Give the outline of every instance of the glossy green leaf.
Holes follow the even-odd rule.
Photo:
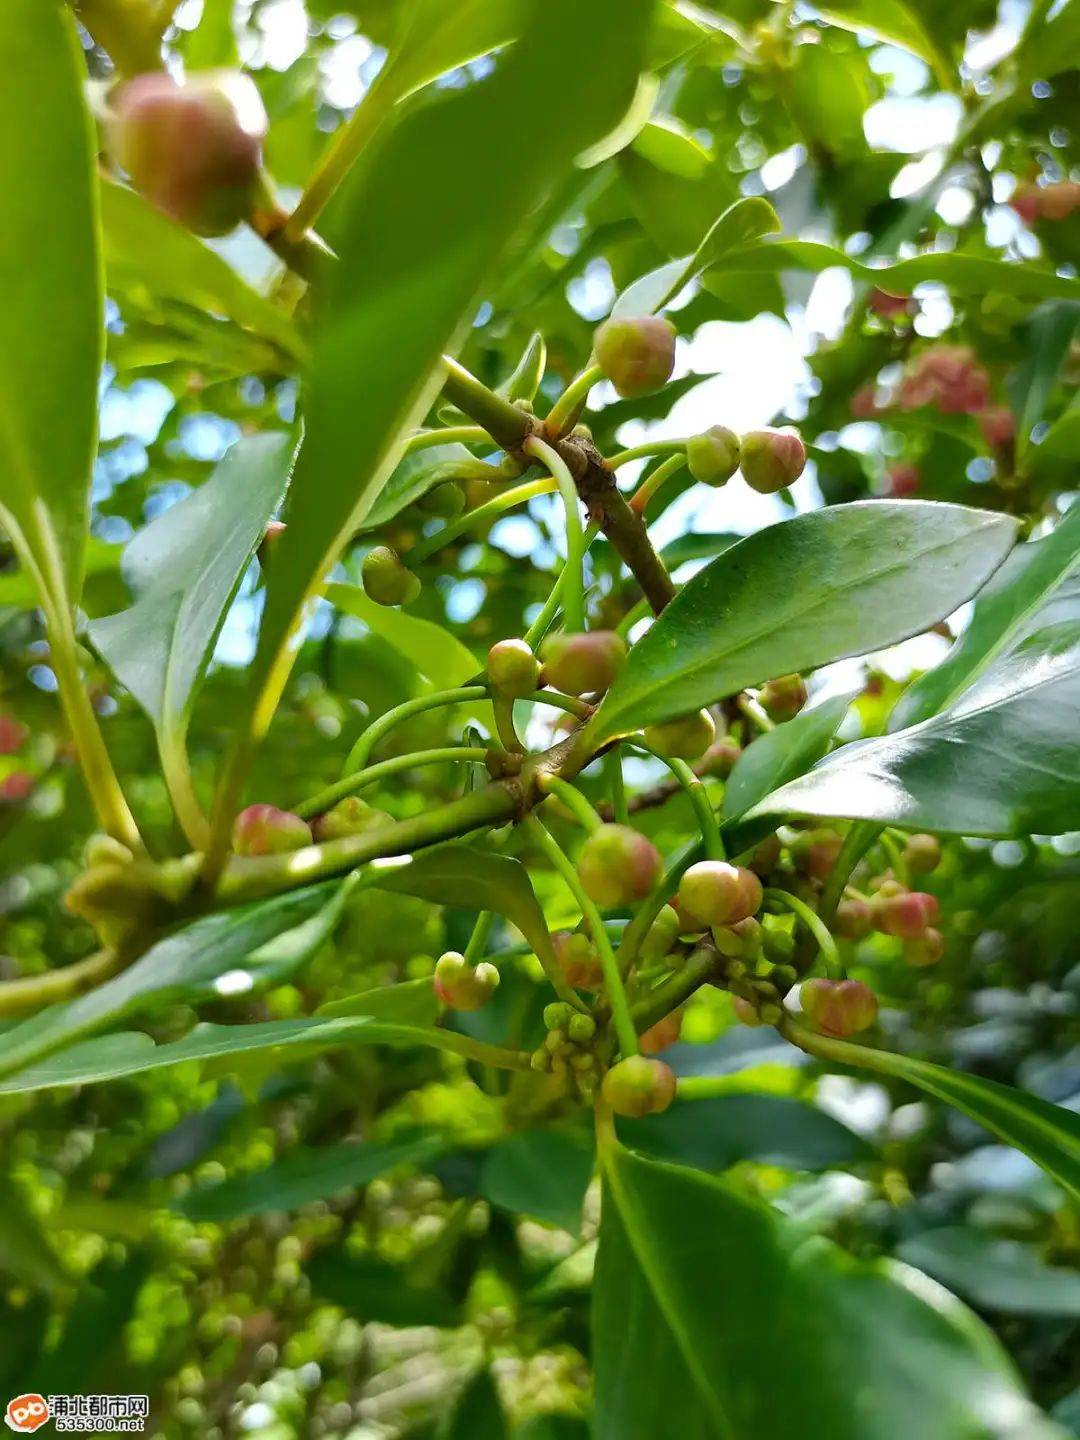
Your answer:
[[[101,185],[101,199],[104,252],[110,291],[121,296],[133,295],[138,303],[142,295],[183,303],[230,320],[243,329],[273,343],[290,364],[304,356],[304,346],[292,319],[279,307],[250,287],[224,258],[190,232],[169,219],[133,191],[107,181]]]
[[[208,481],[138,532],[124,552],[121,571],[136,600],[128,609],[90,623],[90,641],[154,722],[166,776],[184,769],[184,748],[192,701],[203,676],[227,610],[247,566],[284,491],[296,449],[294,438],[270,432],[241,439],[232,447]]]
[[[837,1165],[849,1165],[870,1159],[874,1152],[865,1140],[819,1109],[788,1097],[759,1094],[735,1094],[678,1102],[660,1115],[617,1123],[620,1138],[633,1149],[653,1157],[711,1171],[722,1171],[746,1159],[791,1170],[814,1171]]]
[[[437,485],[469,473],[481,473],[483,466],[464,445],[453,443],[406,454],[390,476],[366,519],[358,528],[359,533],[380,528]]]
[[[1033,1246],[1016,1241],[1004,1239],[970,1226],[950,1226],[923,1232],[899,1243],[897,1257],[930,1275],[983,1310],[991,1310],[1016,1315],[1080,1317],[1080,1276],[1072,1269],[1044,1263]]]
[[[851,695],[840,695],[805,710],[791,720],[756,738],[740,755],[725,785],[722,809],[726,845],[731,853],[740,854],[758,841],[769,829],[765,821],[738,824],[741,817],[775,790],[803,773],[827,754],[852,699]]]
[[[772,677],[879,649],[927,629],[970,597],[1001,563],[1016,536],[1010,519],[958,506],[911,501],[857,503],[805,514],[756,533],[732,547],[692,578],[638,644],[588,728],[596,743],[653,722],[684,714]]]
[[[1071,476],[1074,471],[1077,455],[1080,451],[1080,395],[1076,395],[1070,404],[1050,426],[1046,434],[1039,444],[1028,448],[1025,458],[1025,466],[1032,476],[1042,480],[1048,477]]]
[[[889,720],[891,732],[927,719],[950,705],[1000,656],[1006,654],[1026,636],[1050,622],[1044,608],[1080,565],[1080,506],[1073,505],[1053,531],[1045,537],[1016,547],[979,595],[969,623],[944,660],[914,683],[900,698]]]
[[[546,0],[530,6],[522,40],[497,62],[492,76],[408,111],[360,168],[339,204],[338,263],[327,269],[317,303],[315,354],[308,396],[306,437],[285,518],[289,526],[278,547],[252,677],[251,738],[261,738],[274,710],[296,649],[291,641],[307,605],[345,541],[365,519],[401,456],[405,436],[420,423],[441,384],[441,355],[462,339],[486,283],[494,274],[528,211],[540,202],[577,153],[612,128],[628,106],[636,86],[653,5],[649,0]],[[606,57],[571,106],[550,105],[564,74],[566,36],[572,32],[582,52]],[[469,155],[468,175],[461,173],[460,156]]]
[[[546,369],[547,357],[546,343],[542,334],[534,332],[514,369],[498,389],[498,393],[508,400],[533,402]]]
[[[378,986],[334,1001],[326,1002],[317,1009],[317,1015],[331,1018],[345,1016],[365,1015],[410,1025],[433,1025],[438,1018],[439,1006],[430,978],[421,978],[392,985]]]
[[[208,916],[156,943],[132,965],[107,982],[70,1001],[54,1004],[5,1031],[0,1059],[0,1075],[10,1075],[107,1026],[170,1002],[196,1003],[210,999],[246,997],[291,977],[329,937],[339,919],[348,887],[335,881]]]
[[[444,1148],[446,1143],[435,1137],[423,1136],[380,1144],[348,1142],[293,1150],[271,1165],[259,1171],[230,1178],[218,1184],[195,1188],[176,1202],[176,1208],[188,1218],[198,1222],[231,1220],[241,1216],[288,1211],[321,1200],[327,1200],[345,1190],[362,1186],[394,1167],[407,1164],[424,1165]]]
[[[834,24],[859,34],[899,46],[924,60],[935,73],[939,83],[947,90],[957,88],[958,80],[955,68],[941,52],[923,22],[918,8],[904,4],[902,0],[829,0],[818,8],[821,15]]]
[[[741,535],[725,532],[698,532],[690,531],[676,538],[662,547],[659,553],[669,570],[674,570],[686,562],[713,558],[740,540]]]
[[[787,91],[787,102],[800,129],[816,150],[831,162],[850,160],[867,152],[867,144],[863,128],[863,115],[879,94],[864,54],[858,50],[842,53],[821,43],[807,43],[795,47],[790,81]]]
[[[387,63],[388,81],[395,94],[404,97],[449,72],[506,44],[519,34],[528,17],[528,6],[524,0],[461,0],[449,7],[441,0],[417,0],[404,9],[405,28]]]
[[[1012,407],[1017,416],[1016,450],[1017,461],[1021,462],[1029,445],[1032,429],[1043,417],[1048,399],[1057,383],[1059,374],[1080,320],[1080,301],[1056,303],[1039,308],[1029,326],[1029,344],[1025,359],[1011,379],[1009,390]]]
[[[493,1204],[513,1214],[524,1214],[577,1234],[580,1229],[582,1204],[594,1167],[594,1149],[589,1136],[552,1129],[535,1129],[520,1133],[500,1142],[485,1155],[481,1170],[481,1194]]]
[[[596,1440],[652,1440],[659,1434],[691,1435],[694,1440],[788,1440],[899,1440],[915,1434],[923,1440],[1050,1440],[1061,1433],[1026,1399],[998,1342],[962,1304],[925,1277],[893,1263],[857,1261],[826,1240],[812,1237],[710,1175],[649,1160],[614,1145],[605,1157],[605,1201],[594,1295],[594,1353],[596,1368]]]
[[[69,9],[59,0],[6,0],[0,12],[0,39],[6,59],[6,76],[0,91],[0,191],[5,197],[3,226],[0,230],[0,281],[5,299],[0,311],[0,520],[42,597],[61,614],[79,599],[88,526],[89,485],[97,431],[97,393],[105,338],[94,133],[84,98],[85,65]]]
[[[1080,702],[1080,622],[1067,622],[1039,632],[994,664],[944,712],[908,729],[842,748],[759,805],[752,814],[792,813],[871,820],[917,830],[977,836],[1056,834],[1074,829],[1080,801],[1080,741],[1075,718]]]
[[[490,1370],[485,1367],[478,1372],[466,1386],[453,1409],[437,1433],[438,1440],[509,1440],[508,1424]]]
[[[438,689],[456,688],[476,675],[480,667],[475,657],[451,632],[438,624],[393,607],[382,606],[370,599],[361,587],[332,582],[325,590],[326,598],[339,609],[363,621],[373,633],[381,637],[407,658]]]
[[[983,295],[987,293],[1001,293],[1029,300],[1057,299],[1076,300],[1080,295],[1080,281],[1056,274],[1053,270],[1034,268],[1030,263],[1010,262],[956,252],[927,253],[882,267],[868,267],[839,249],[814,241],[776,240],[729,255],[723,268],[733,274],[773,274],[789,270],[804,270],[815,273],[840,266],[861,281],[887,288],[890,292],[909,293],[917,284],[933,280],[957,294]]]

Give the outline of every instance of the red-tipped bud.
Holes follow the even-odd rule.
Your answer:
[[[589,632],[556,634],[547,638],[542,646],[543,674],[544,683],[572,695],[602,693],[610,687],[626,660],[626,646],[622,637],[613,631],[598,630]]]
[[[758,696],[760,704],[772,720],[777,723],[782,723],[791,719],[800,712],[805,705],[808,697],[806,684],[799,674],[790,674],[768,681],[761,689]]]
[[[5,776],[0,782],[0,803],[14,804],[24,802],[34,789],[35,781],[33,775],[22,771],[14,771]]]
[[[130,175],[133,186],[159,209],[200,235],[224,235],[250,216],[258,195],[261,148],[268,120],[254,81],[239,72],[198,72],[181,85],[162,71],[142,73],[120,87],[113,96],[109,141],[114,161]]]
[[[910,303],[910,296],[904,295],[894,295],[877,287],[873,287],[867,298],[867,308],[873,313],[882,318],[895,319],[905,316],[909,313]]]
[[[916,464],[904,462],[898,462],[888,466],[888,494],[893,498],[909,498],[918,492],[921,485],[921,471]]]
[[[410,603],[416,599],[421,589],[420,581],[402,562],[397,552],[387,546],[375,546],[365,557],[362,564],[361,575],[364,590],[371,599],[380,605],[393,606]]]
[[[873,927],[873,914],[870,904],[857,898],[842,900],[837,907],[832,928],[835,934],[841,938],[854,941],[864,938]]]
[[[678,1041],[681,1033],[682,1017],[679,1012],[673,1012],[663,1018],[641,1034],[639,1038],[639,1043],[642,1053],[649,1056],[656,1055]]]
[[[297,815],[266,803],[257,803],[249,806],[237,815],[233,829],[233,849],[238,856],[263,856],[293,851],[312,843],[312,833],[307,823]]]
[[[665,757],[696,761],[715,740],[716,725],[710,713],[703,709],[691,714],[645,728],[644,735],[645,741]]]
[[[686,450],[688,467],[695,480],[714,487],[723,486],[739,468],[741,449],[739,438],[734,432],[721,425],[714,425],[702,434],[693,437],[687,441]]]
[[[762,903],[762,887],[759,878],[750,870],[721,861],[702,861],[690,866],[680,881],[678,899],[683,919],[699,923],[702,928],[735,924],[755,914]]]
[[[742,748],[739,743],[730,737],[725,737],[711,747],[706,758],[707,762],[707,771],[724,779],[728,777],[742,754]]]
[[[1012,444],[1016,431],[1015,418],[1007,406],[990,406],[978,413],[976,417],[981,433],[988,446],[995,449]]]
[[[939,962],[945,952],[945,941],[940,931],[933,927],[928,927],[920,938],[904,941],[902,954],[905,962],[912,967],[921,968],[933,966]]]
[[[614,317],[604,322],[596,332],[594,350],[598,364],[623,398],[636,398],[652,393],[662,387],[671,376],[674,368],[676,331],[668,320],[656,316]]]
[[[487,675],[492,686],[507,698],[521,698],[530,694],[538,688],[540,681],[540,662],[523,639],[506,639],[496,643],[489,651],[487,661]]]
[[[257,553],[260,566],[265,570],[272,555],[277,546],[281,536],[287,528],[283,521],[272,519],[266,523],[263,535],[258,547]]]
[[[816,829],[812,831],[802,832],[793,840],[790,848],[793,862],[800,873],[813,879],[824,880],[831,874],[842,846],[842,838],[837,832],[827,829]]]
[[[743,436],[740,466],[743,478],[750,487],[761,494],[771,494],[793,484],[803,472],[806,460],[805,447],[800,437],[794,431],[765,429],[751,432]]]
[[[388,813],[368,804],[356,796],[347,796],[317,818],[313,823],[312,828],[315,838],[321,842],[364,833],[392,823],[392,817]]]
[[[499,973],[495,966],[485,961],[472,968],[461,953],[451,951],[443,954],[436,963],[433,980],[433,988],[438,999],[451,1008],[462,1011],[473,1011],[481,1008],[490,1000],[499,982]]]
[[[1066,179],[1044,187],[1041,193],[1041,217],[1054,222],[1065,220],[1080,207],[1080,182]]]
[[[875,1023],[878,1011],[877,997],[867,985],[857,980],[836,981],[823,978],[816,978],[804,982],[799,992],[803,1011],[821,1033],[838,1038],[845,1038],[868,1028]]]
[[[880,890],[874,897],[872,902],[873,924],[883,933],[905,940],[919,939],[939,918],[939,904],[934,896],[921,892],[904,892],[897,894],[883,894]]]
[[[602,1097],[616,1114],[636,1118],[663,1112],[669,1107],[676,1094],[676,1078],[670,1067],[658,1060],[639,1055],[620,1061],[607,1072],[602,1083]]]
[[[671,905],[665,905],[660,911],[647,932],[641,946],[641,957],[648,963],[655,963],[669,955],[681,932],[682,927],[678,913]]]
[[[743,997],[734,996],[732,1002],[734,1012],[737,1019],[743,1024],[752,1028],[760,1027],[764,1022],[756,1006]]]
[[[574,988],[596,992],[603,984],[603,972],[598,953],[593,943],[588,936],[580,932],[559,931],[551,937],[558,964],[568,984]]]
[[[912,874],[919,875],[930,873],[936,869],[940,862],[942,854],[940,841],[933,834],[919,833],[908,836],[903,856],[905,863]]]
[[[600,826],[587,837],[579,853],[577,869],[582,883],[589,896],[601,907],[625,906],[645,897],[658,879],[662,868],[662,858],[650,841],[630,827],[616,824],[606,824]]]
[[[10,755],[15,753],[20,749],[27,739],[29,734],[27,727],[10,715],[0,714],[0,755]]]

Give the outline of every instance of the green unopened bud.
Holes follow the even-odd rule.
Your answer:
[[[751,959],[762,952],[762,927],[754,917],[748,917],[731,925],[713,927],[712,931],[714,943],[720,954],[730,958]]]
[[[625,906],[646,896],[658,879],[662,869],[662,858],[650,841],[631,827],[615,824],[604,824],[587,836],[579,854],[577,869],[583,886],[590,898],[602,907]]]
[[[742,748],[737,741],[727,735],[715,743],[710,749],[706,758],[708,772],[725,779],[730,775],[742,753]]]
[[[781,723],[791,719],[803,709],[808,699],[806,684],[799,674],[791,674],[768,681],[760,690],[758,698],[762,707],[774,722]]]
[[[520,639],[506,639],[496,643],[489,651],[487,661],[487,675],[492,687],[508,698],[522,698],[534,692],[540,684],[540,663],[527,643]]]
[[[760,1027],[763,1023],[758,1007],[743,997],[734,996],[732,1002],[736,1018],[743,1024],[752,1028]]]
[[[542,646],[543,682],[563,692],[575,695],[606,692],[626,661],[626,645],[622,637],[613,631],[598,631],[556,634],[548,637]]]
[[[495,966],[485,961],[472,968],[461,953],[452,951],[442,954],[436,964],[433,979],[433,986],[436,996],[449,1007],[461,1011],[473,1011],[481,1008],[490,1000],[499,982],[499,973]]]
[[[768,876],[779,864],[782,854],[782,844],[778,835],[774,834],[767,837],[758,844],[753,851],[747,863],[749,868],[760,877]]]
[[[315,838],[320,842],[373,831],[393,822],[393,817],[386,812],[368,804],[357,796],[347,796],[317,818],[312,827]]]
[[[597,1026],[592,1016],[580,1013],[573,1013],[567,1022],[567,1033],[570,1040],[576,1044],[582,1045],[587,1044],[595,1037]]]
[[[137,75],[113,92],[107,137],[116,164],[130,175],[133,186],[156,207],[202,236],[224,235],[250,216],[259,196],[262,141],[267,131],[267,117],[255,82],[240,72],[198,71],[181,84],[160,70]]]
[[[792,431],[766,429],[750,432],[742,437],[740,468],[744,479],[751,488],[762,494],[774,493],[794,483],[802,473],[806,459],[805,447],[800,437]]]
[[[702,434],[691,438],[687,443],[686,450],[688,467],[696,480],[714,487],[723,486],[739,468],[741,449],[739,438],[734,432],[721,425],[714,425]]]
[[[940,841],[932,834],[919,833],[910,835],[907,840],[904,852],[904,859],[909,871],[915,875],[927,874],[936,869],[940,862],[942,853]]]
[[[95,834],[88,838],[84,847],[83,855],[84,863],[88,869],[98,865],[109,864],[130,864],[134,858],[133,852],[121,842],[106,834]]]
[[[311,844],[313,838],[309,825],[298,816],[269,804],[262,803],[249,806],[237,815],[233,828],[233,849],[238,856],[263,856],[289,852]]]
[[[816,978],[804,982],[800,990],[800,999],[803,1011],[822,1033],[838,1038],[844,1038],[871,1027],[877,1018],[878,1002],[875,993],[862,982],[854,980],[835,981],[823,978]]]
[[[674,368],[676,331],[668,320],[656,316],[613,317],[602,324],[596,331],[594,349],[598,364],[623,398],[638,398],[660,389],[670,378]]]
[[[644,728],[644,740],[663,756],[691,761],[699,758],[714,741],[716,732],[715,720],[707,710],[702,709],[693,714]]]
[[[361,569],[362,585],[368,597],[380,605],[393,606],[411,603],[419,596],[421,588],[420,581],[402,562],[396,551],[387,546],[375,546],[364,558]]]
[[[551,1057],[546,1048],[541,1048],[533,1052],[530,1057],[530,1065],[533,1070],[542,1073],[550,1072],[552,1065]]]
[[[920,938],[904,941],[902,952],[904,961],[912,967],[921,968],[932,966],[938,963],[944,954],[945,941],[940,931],[930,926]]]
[[[550,1031],[555,1030],[561,1027],[566,1027],[575,1014],[574,1008],[566,1002],[558,1001],[545,1006],[543,1013],[543,1021],[546,1029]]]
[[[791,931],[772,925],[763,925],[762,930],[763,950],[766,957],[771,961],[783,964],[790,962],[795,952],[795,940]]]
[[[602,1097],[616,1114],[636,1118],[663,1112],[669,1107],[676,1094],[676,1078],[670,1067],[658,1060],[639,1055],[620,1061],[607,1072],[602,1083]]]
[[[663,959],[670,953],[678,938],[682,928],[679,916],[672,906],[666,904],[661,910],[647,932],[641,944],[641,956],[648,963],[654,963]]]

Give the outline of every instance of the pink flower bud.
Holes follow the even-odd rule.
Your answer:
[[[704,928],[722,925],[733,925],[756,913],[762,902],[761,880],[751,871],[722,861],[703,861],[690,866],[680,881],[678,899],[683,918]]]
[[[238,856],[264,856],[292,851],[313,843],[309,825],[298,816],[267,803],[258,803],[247,807],[236,816],[233,829],[233,849]]]
[[[672,1012],[642,1033],[639,1038],[639,1043],[642,1053],[651,1056],[659,1053],[678,1041],[681,1032],[682,1016],[677,1012]]]
[[[35,781],[33,775],[22,771],[16,771],[10,773],[0,781],[0,802],[9,804],[20,803],[26,800],[34,789]]]
[[[695,480],[714,487],[723,486],[739,468],[741,449],[739,438],[733,431],[721,425],[714,425],[702,434],[693,437],[687,441],[686,450],[688,467]]]
[[[556,634],[548,637],[542,647],[543,681],[554,688],[573,695],[602,693],[610,687],[626,659],[626,646],[622,637],[613,631],[597,630],[589,632]]]
[[[438,999],[451,1008],[461,1011],[475,1011],[488,1003],[499,983],[499,973],[494,965],[484,961],[473,968],[459,952],[450,951],[443,954],[436,963],[433,979],[433,989]]]
[[[906,892],[898,894],[883,894],[880,890],[871,903],[875,927],[883,933],[905,940],[919,939],[938,918],[939,906],[935,896],[920,892]]]
[[[1007,406],[989,406],[977,414],[976,418],[982,435],[988,446],[996,449],[1010,444],[1015,436],[1015,418]]]
[[[28,728],[9,714],[0,714],[0,755],[10,755],[16,753],[26,741],[29,735]]]
[[[841,901],[837,907],[832,928],[835,934],[841,938],[854,941],[864,938],[872,930],[873,920],[871,906],[863,900],[853,898]]]
[[[879,1001],[873,991],[862,982],[854,980],[835,981],[823,978],[816,978],[804,982],[800,989],[800,999],[803,1011],[821,1033],[838,1038],[845,1038],[868,1028],[876,1022]]]
[[[873,313],[883,318],[890,319],[897,319],[908,314],[911,301],[911,297],[907,295],[894,295],[878,287],[872,287],[867,299],[867,308]]]
[[[588,895],[601,907],[625,906],[643,898],[650,892],[662,870],[662,858],[650,841],[630,827],[617,824],[604,824],[586,838],[579,854],[577,868],[580,879]]]
[[[832,873],[843,842],[838,832],[827,829],[816,829],[812,831],[801,832],[791,844],[791,854],[796,869],[802,874],[816,880],[824,880]]]
[[[674,367],[676,331],[668,320],[656,316],[614,317],[604,322],[596,332],[594,348],[598,364],[623,398],[636,398],[652,393],[662,387],[671,376]]]
[[[734,996],[732,1002],[733,1009],[736,1017],[742,1024],[752,1028],[758,1028],[763,1024],[763,1020],[756,1006],[743,997]]]
[[[918,492],[921,484],[921,473],[918,466],[912,463],[898,462],[888,466],[888,494],[893,498],[909,498]]]
[[[775,493],[793,484],[803,472],[806,460],[805,448],[802,440],[793,430],[762,429],[743,435],[740,466],[743,478],[750,487],[761,494]]]
[[[602,1097],[616,1114],[636,1118],[663,1112],[669,1107],[676,1094],[676,1078],[670,1068],[661,1061],[639,1055],[629,1057],[619,1062],[608,1071],[603,1080]]]

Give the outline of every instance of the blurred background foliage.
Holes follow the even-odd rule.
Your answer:
[[[0,1390],[149,1392],[160,1436],[516,1437],[531,1440],[584,1436],[589,1412],[588,1301],[597,1217],[588,1134],[574,1123],[535,1132],[503,1079],[444,1055],[360,1048],[289,1066],[185,1067],[107,1085],[0,1100]],[[1076,6],[1014,3],[778,5],[759,0],[672,6],[660,40],[655,117],[615,159],[570,174],[484,302],[462,358],[489,385],[504,383],[536,331],[547,340],[551,395],[586,362],[593,326],[630,279],[693,248],[716,215],[738,195],[767,194],[790,236],[827,242],[854,259],[926,251],[1018,260],[1070,274],[1080,251],[1080,203],[1058,219],[1009,204],[1032,187],[1079,186],[1080,28]],[[807,476],[783,499],[670,490],[659,532],[682,579],[732,536],[792,510],[887,494],[956,500],[1014,513],[1036,533],[1074,483],[1080,423],[1077,306],[921,284],[897,301],[834,269],[719,277],[680,300],[681,366],[661,394],[629,405],[605,390],[592,427],[602,448],[724,424],[797,423],[811,452]],[[1003,1338],[1037,1400],[1080,1437],[1080,1216],[1027,1159],[902,1085],[829,1076],[771,1035],[734,1026],[727,998],[709,990],[693,1001],[670,1059],[680,1073],[727,1076],[697,1135],[669,1142],[859,1255],[893,1254],[936,1277],[976,1308]],[[205,248],[106,185],[109,339],[85,609],[94,618],[127,603],[118,557],[132,533],[200,483],[240,435],[296,423],[296,338],[262,298],[301,299],[271,254],[247,231]],[[902,966],[893,942],[872,936],[855,961],[881,994],[891,1045],[1080,1107],[1080,831],[1053,839],[952,843],[928,886],[944,898],[952,938],[945,962],[930,972]],[[91,952],[93,937],[61,908],[92,821],[61,722],[40,619],[7,545],[0,539],[0,975],[31,975]],[[245,63],[271,115],[267,165],[292,197],[382,64],[410,0],[183,0],[166,35],[167,54],[191,68]],[[256,769],[251,793],[288,807],[337,776],[342,757],[371,718],[429,687],[439,654],[323,605]],[[438,621],[476,654],[529,624],[560,566],[558,508],[548,496],[512,516],[469,528],[415,567],[425,586],[410,614]],[[441,948],[463,948],[474,917],[394,894],[356,895],[335,940],[296,981],[251,1002],[220,1000],[203,1019],[283,1018],[390,981],[426,980]],[[231,611],[190,731],[196,784],[208,794],[251,655],[263,588],[254,564]],[[148,720],[100,668],[93,697],[141,826],[160,846],[177,843]],[[495,1005],[462,1021],[478,1036],[538,1043],[540,992],[530,955],[510,955]],[[932,636],[837,677],[862,689],[855,710],[862,734],[877,733],[903,682],[945,648]],[[454,793],[442,768],[408,771],[369,800],[401,817]],[[459,736],[466,716],[439,711],[395,732],[388,755]],[[630,600],[601,545],[590,573],[598,610],[620,617]],[[443,524],[426,505],[404,509],[387,536],[404,553]],[[687,816],[678,797],[641,818],[663,849],[685,835]],[[103,95],[112,65],[84,34],[90,85]],[[157,1039],[184,1033],[194,1016],[177,1006],[154,1018]],[[564,902],[552,877],[536,876],[549,916]],[[464,86],[491,63],[480,59],[438,83]],[[1033,445],[1017,453],[1015,414],[1034,423]],[[602,57],[573,56],[570,75],[582,84]],[[952,405],[957,384],[974,384],[980,405]]]

